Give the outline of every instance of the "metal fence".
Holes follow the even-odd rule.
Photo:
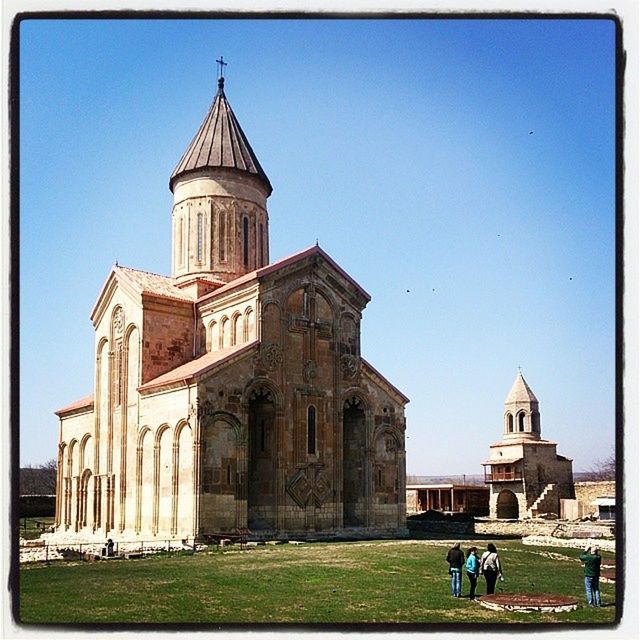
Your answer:
[[[106,543],[87,542],[83,543],[50,543],[46,541],[34,541],[20,546],[20,562],[49,562],[53,560],[60,560],[75,561],[80,560],[87,561],[142,557],[146,555],[160,553],[193,553],[197,550],[207,548],[207,546],[200,543],[182,541],[173,539],[161,540],[156,539],[152,540],[143,540],[114,542],[111,550]],[[224,548],[224,543],[221,543],[220,548]]]

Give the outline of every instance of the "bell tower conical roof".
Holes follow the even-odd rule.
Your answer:
[[[507,440],[541,440],[540,424],[539,401],[525,380],[520,369],[504,403],[504,424],[503,437]]]
[[[219,77],[218,82],[218,91],[210,108],[198,131],[170,176],[169,185],[172,192],[178,179],[190,173],[210,169],[222,169],[238,171],[252,175],[262,181],[267,189],[267,197],[272,191],[272,186],[249,143],[226,97],[224,90],[224,77]]]
[[[528,385],[523,376],[521,371],[519,371],[508,395],[505,401],[505,404],[517,403],[538,402],[537,398]]]
[[[217,62],[221,66],[217,93],[205,118],[170,177],[169,185],[173,195],[172,222],[172,276],[184,287],[201,287],[198,281],[226,283],[269,263],[269,218],[267,210],[267,200],[272,191],[272,187],[236,118],[227,100],[224,90],[223,63],[222,57]]]

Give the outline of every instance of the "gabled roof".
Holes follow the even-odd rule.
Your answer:
[[[89,410],[93,409],[94,403],[94,395],[92,394],[56,411],[55,412],[56,415],[60,416],[74,412],[78,412],[81,410]]]
[[[187,385],[204,374],[252,351],[257,347],[260,342],[256,340],[249,343],[209,352],[145,383],[137,389],[141,392],[155,390],[180,383]]]
[[[295,263],[301,261],[310,256],[318,256],[325,260],[329,265],[352,285],[356,288],[361,295],[365,298],[367,302],[371,299],[370,295],[323,250],[317,244],[259,269],[248,273],[205,295],[198,299],[198,303],[200,303],[226,293],[242,285],[266,276],[279,270]]]
[[[524,379],[520,370],[505,401],[506,404],[525,402],[538,402],[536,397]]]
[[[139,295],[150,295],[160,298],[184,302],[192,302],[193,298],[185,291],[176,286],[176,282],[174,278],[121,266],[116,264],[112,268],[103,286],[91,312],[90,317],[95,327],[97,320],[103,312],[118,282],[122,284],[130,291]]]
[[[218,92],[202,124],[170,177],[170,188],[172,192],[175,183],[178,178],[188,173],[210,168],[217,169],[221,168],[241,171],[256,176],[265,184],[269,195],[272,191],[272,187],[227,100],[224,90],[224,77],[218,80]]]
[[[128,267],[116,266],[114,269],[120,274],[129,280],[140,293],[147,293],[161,297],[179,300],[191,301],[192,299],[187,293],[177,286],[174,278],[153,273],[134,269]]]
[[[392,384],[378,371],[367,361],[362,357],[361,360],[363,367],[363,371],[372,377],[377,379],[387,387],[392,392],[398,396],[403,404],[408,404],[411,400]]]

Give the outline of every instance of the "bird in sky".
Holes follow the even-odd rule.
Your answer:
[[[529,135],[531,135],[535,132],[532,130],[530,132],[529,130]]]

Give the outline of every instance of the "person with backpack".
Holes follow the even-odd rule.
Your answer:
[[[495,586],[497,579],[503,580],[502,566],[495,546],[492,542],[487,545],[487,551],[484,552],[480,560],[480,574],[484,575],[486,582],[487,589],[486,591],[487,595],[494,594],[495,592]]]

